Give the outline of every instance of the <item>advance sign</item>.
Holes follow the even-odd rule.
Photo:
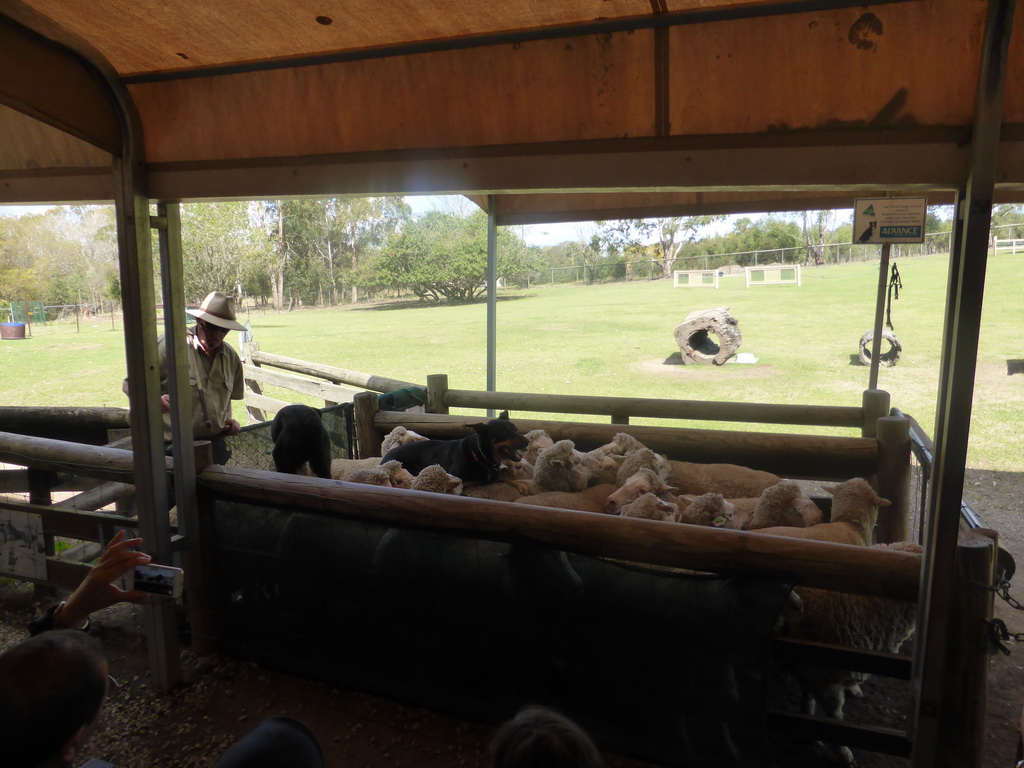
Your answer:
[[[899,243],[919,243],[924,241],[927,198],[923,197],[913,198],[890,198],[856,199],[854,211],[853,242],[857,244]]]

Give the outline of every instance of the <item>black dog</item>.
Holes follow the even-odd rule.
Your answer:
[[[271,425],[271,437],[274,442],[272,454],[276,470],[283,473],[297,474],[304,463],[308,462],[312,471],[320,478],[330,478],[331,452],[330,441],[319,412],[310,406],[295,404],[282,408],[276,415]]]
[[[450,474],[457,476],[467,484],[479,484],[497,482],[502,459],[521,461],[523,451],[529,444],[528,440],[518,432],[516,427],[503,412],[502,417],[488,422],[466,425],[475,431],[465,438],[444,440],[428,440],[415,442],[393,448],[381,459],[381,463],[394,459],[401,461],[403,467],[416,476],[426,466],[439,464]]]

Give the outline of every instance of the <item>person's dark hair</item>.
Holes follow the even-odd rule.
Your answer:
[[[490,749],[494,768],[602,768],[603,762],[600,753],[586,732],[570,719],[555,711],[541,706],[529,706],[520,710],[515,717],[502,725],[493,738]]]
[[[106,690],[106,669],[101,644],[86,633],[76,630],[60,630],[43,633],[18,644],[0,655],[0,761],[7,768],[30,768],[46,761],[57,753],[80,727],[90,724],[97,718]]]

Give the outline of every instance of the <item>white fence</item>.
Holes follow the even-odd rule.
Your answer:
[[[746,288],[756,285],[793,284],[801,286],[801,265],[784,265],[780,266],[745,267]]]
[[[1012,254],[1019,252],[1024,253],[1024,238],[999,238],[993,238],[993,255],[997,255],[1000,250],[1008,251]]]
[[[677,270],[673,272],[674,282],[674,288],[685,287],[692,287],[719,288],[719,271],[716,269],[708,270]]]

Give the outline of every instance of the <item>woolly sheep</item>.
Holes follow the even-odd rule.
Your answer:
[[[743,523],[749,516],[749,511],[739,505],[732,500],[725,499],[721,494],[713,493],[709,493],[698,496],[684,496],[679,498],[679,505],[680,511],[676,521],[694,525],[711,526],[732,529],[740,529]]]
[[[616,490],[615,484],[605,483],[592,486],[577,492],[552,491],[521,497],[517,501],[524,504],[598,513],[604,513],[607,497]]]
[[[797,587],[792,594],[797,609],[789,611],[782,632],[794,638],[864,650],[896,653],[913,635],[917,610],[914,603],[803,587]],[[813,715],[816,703],[821,705],[826,716],[842,720],[846,694],[861,696],[860,684],[869,676],[865,673],[833,669],[812,665],[797,665],[796,673],[804,692],[804,712]],[[896,542],[891,544],[875,544],[873,548],[916,554],[923,552],[921,546],[911,542]],[[854,756],[847,746],[835,745],[839,757],[845,766],[854,766]]]
[[[381,456],[385,455],[388,451],[395,447],[415,442],[427,440],[427,438],[400,425],[395,427],[384,437],[381,447]]]
[[[665,494],[674,494],[677,490],[674,486],[670,486],[651,469],[643,468],[629,478],[613,493],[609,496],[606,503],[605,512],[611,514],[619,514],[623,506],[632,502],[645,493],[650,492],[666,501],[675,502],[674,497],[670,498]]]
[[[407,489],[411,488],[414,476],[402,467],[401,461],[392,460],[373,467],[367,467],[355,470],[348,475],[346,479],[350,482],[365,483]]]
[[[547,491],[581,491],[587,487],[589,476],[582,466],[582,461],[574,450],[574,443],[569,440],[561,440],[540,454],[534,467],[534,477],[529,487],[536,493]]]
[[[757,500],[753,513],[744,528],[750,530],[784,526],[797,527],[806,527],[823,522],[823,513],[803,491],[798,484],[790,480],[785,480],[765,490]]]
[[[511,483],[500,481],[499,482],[476,485],[472,485],[464,487],[462,495],[480,499],[514,502],[521,498],[521,494],[517,487]]]
[[[379,467],[374,467],[356,470],[347,477],[347,482],[375,485],[380,486],[391,487],[391,481],[390,474],[385,470]]]
[[[878,516],[878,508],[891,505],[889,500],[879,497],[867,481],[862,478],[854,478],[835,486],[823,486],[833,497],[830,522],[817,524],[806,528],[787,526],[763,528],[755,532],[862,546],[871,545],[873,529]]]
[[[766,489],[780,482],[781,478],[771,473],[752,469],[735,464],[715,463],[709,464],[669,460],[670,471],[666,478],[667,483],[678,488],[680,494],[689,494],[700,495],[710,492],[718,493],[727,498],[758,497]]]
[[[375,467],[380,464],[381,457],[371,457],[362,459],[334,459],[331,463],[331,477],[335,480],[347,480],[352,473],[358,470]]]
[[[536,460],[541,452],[553,446],[555,442],[544,429],[535,429],[525,434],[525,438],[530,442],[524,453],[524,459],[532,465],[536,465]]]
[[[661,499],[653,493],[646,492],[622,508],[619,516],[670,522],[678,522],[680,511],[678,505]]]
[[[590,453],[599,454],[623,456],[646,447],[638,440],[628,433],[622,432],[618,432],[613,438],[611,442],[596,449]]]
[[[642,468],[652,469],[661,479],[668,479],[670,468],[667,458],[647,448],[643,447],[627,454],[618,468],[616,475],[616,481],[620,486]]]
[[[441,465],[436,464],[424,467],[412,482],[412,490],[416,490],[446,494],[459,495],[462,491],[462,480],[446,472]]]

